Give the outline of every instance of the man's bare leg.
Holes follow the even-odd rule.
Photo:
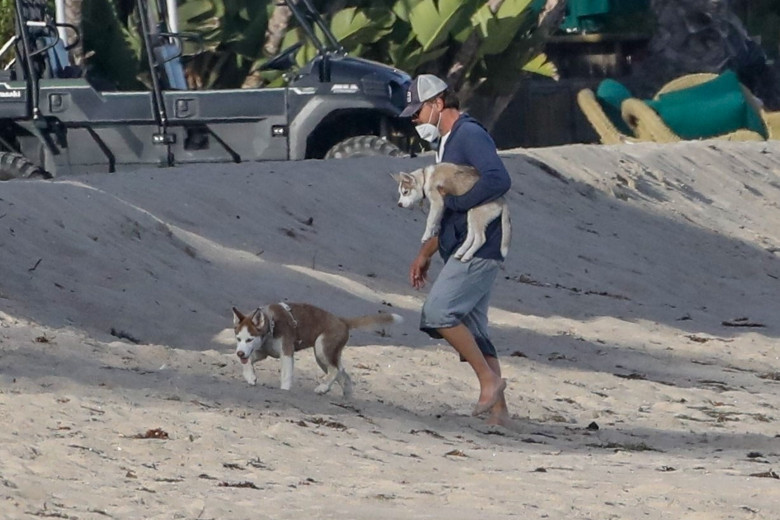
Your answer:
[[[503,390],[505,383],[500,376],[500,366],[497,373],[480,350],[476,343],[472,334],[465,325],[460,324],[453,327],[437,329],[443,338],[469,363],[477,376],[480,386],[480,396],[475,409],[475,415],[479,415],[484,408],[488,407],[486,411],[490,411],[498,406],[498,412],[502,408],[498,405],[504,401]],[[504,410],[507,407],[504,402]]]

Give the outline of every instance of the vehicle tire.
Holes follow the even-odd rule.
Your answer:
[[[325,159],[361,157],[372,157],[379,156],[400,157],[405,155],[403,151],[394,144],[381,137],[373,135],[363,135],[346,139],[331,147],[325,155]]]
[[[30,161],[25,157],[19,154],[10,152],[0,152],[0,181],[16,179],[50,179],[51,175],[47,172]]]

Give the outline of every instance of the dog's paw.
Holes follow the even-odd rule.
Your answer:
[[[472,247],[462,247],[454,253],[453,257],[463,262],[467,262],[471,260],[478,248]]]
[[[314,390],[316,394],[322,395],[326,393],[330,390],[330,386],[324,383],[319,385]]]
[[[244,378],[249,385],[254,386],[255,386],[257,381],[257,377],[253,370],[244,370],[243,373]]]
[[[435,229],[428,231],[427,229],[424,233],[421,239],[421,242],[425,242],[434,237],[438,236],[439,232],[439,228],[433,228]]]

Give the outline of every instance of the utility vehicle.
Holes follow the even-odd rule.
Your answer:
[[[65,26],[78,35],[77,28],[60,22],[47,11],[47,0],[16,0],[16,33],[0,50],[0,55],[15,49],[16,58],[0,74],[0,179],[59,176],[72,173],[113,172],[157,165],[162,167],[200,163],[291,160],[369,155],[399,155],[408,153],[413,130],[409,122],[398,118],[411,77],[404,72],[375,62],[348,56],[309,0],[285,0],[301,28],[319,50],[313,59],[297,70],[291,68],[300,44],[287,48],[263,66],[287,71],[284,87],[270,88],[196,90],[188,88],[181,57],[184,34],[170,32],[166,23],[169,13],[163,0],[136,0],[141,34],[152,87],[143,91],[118,91],[95,81],[69,61],[66,45],[57,30]]]

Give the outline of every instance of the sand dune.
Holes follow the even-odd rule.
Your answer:
[[[469,413],[477,394],[476,379],[446,345],[416,330],[423,295],[408,286],[407,270],[423,232],[425,212],[398,208],[391,174],[430,163],[431,157],[197,166],[0,184],[0,420],[0,518],[143,519],[272,519],[329,518],[774,519],[780,498],[780,397],[780,325],[780,143],[705,142],[670,145],[575,146],[503,152],[514,185],[508,196],[513,221],[513,248],[495,287],[491,319],[506,376],[514,428],[488,427]],[[231,305],[246,310],[277,301],[308,301],[345,316],[392,310],[404,316],[404,324],[378,331],[354,331],[343,359],[355,382],[355,398],[345,402],[337,388],[324,397],[313,393],[320,373],[309,350],[298,355],[293,390],[279,391],[279,363],[273,359],[258,364],[258,386],[246,386],[233,350],[214,338],[231,323]]]

